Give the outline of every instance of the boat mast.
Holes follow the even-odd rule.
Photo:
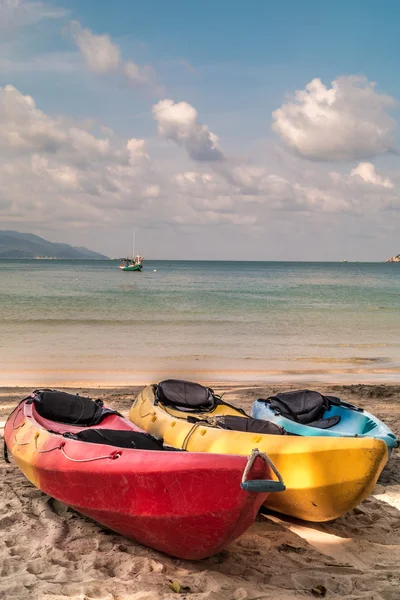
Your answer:
[[[135,256],[135,232],[133,232],[133,250],[132,257],[134,260]]]

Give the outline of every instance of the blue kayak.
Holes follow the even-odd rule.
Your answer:
[[[331,396],[323,396],[318,392],[307,390],[302,390],[293,392],[281,393],[267,399],[260,399],[254,402],[251,412],[252,417],[272,422],[282,427],[289,433],[305,436],[352,437],[371,437],[381,439],[386,443],[390,451],[399,445],[399,441],[395,434],[380,420],[370,413],[351,404],[342,401],[338,398]]]

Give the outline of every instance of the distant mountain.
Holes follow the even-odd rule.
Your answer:
[[[38,236],[31,234],[20,233],[15,231],[0,231],[0,259],[27,259],[44,258],[67,259],[92,259],[97,260],[108,259],[108,257],[82,247],[73,247],[67,244],[55,243],[50,242]]]

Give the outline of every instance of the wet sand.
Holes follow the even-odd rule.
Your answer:
[[[15,465],[0,461],[0,597],[12,600],[170,600],[177,598],[196,600],[210,599],[215,600],[284,600],[319,597],[359,600],[397,600],[400,596],[400,450],[395,450],[372,495],[357,508],[332,523],[315,525],[273,514],[259,515],[253,526],[239,539],[218,555],[200,562],[190,562],[171,558],[104,529],[45,495],[30,484]],[[399,435],[400,431],[400,386],[389,384],[361,385],[291,384],[208,383],[228,401],[248,410],[255,399],[277,392],[306,387],[335,395],[362,406],[382,419]],[[127,415],[133,396],[139,392],[141,386],[95,389],[77,387],[64,390],[100,398]],[[0,388],[0,420],[2,424],[17,402],[31,392],[32,388]],[[174,580],[180,581],[181,593],[176,593],[169,585]]]

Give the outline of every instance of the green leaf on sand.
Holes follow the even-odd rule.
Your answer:
[[[181,593],[190,592],[190,587],[181,585],[181,583],[177,580],[170,580],[168,584],[169,587],[176,593]]]

